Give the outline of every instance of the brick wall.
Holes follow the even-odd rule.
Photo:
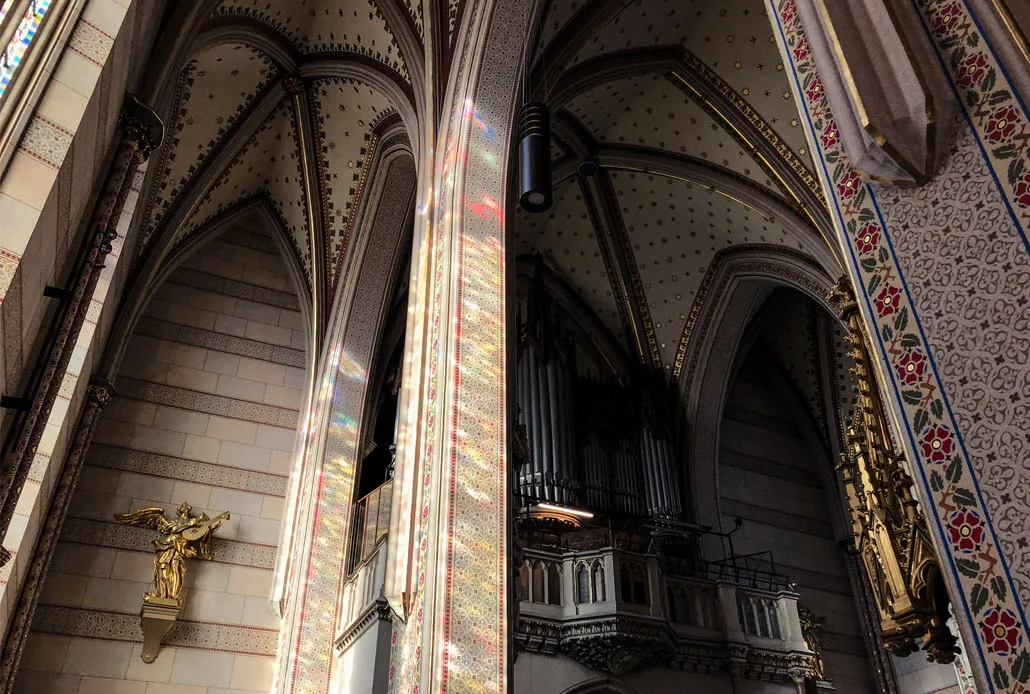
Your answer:
[[[270,237],[233,229],[192,256],[159,289],[136,328],[117,379],[118,396],[106,409],[90,450],[43,594],[18,681],[19,692],[153,694],[220,694],[269,691],[279,626],[269,598],[283,506],[305,384],[305,335],[296,295]],[[220,530],[213,545],[214,562],[190,561],[182,620],[170,633],[156,662],[147,666],[140,659],[139,607],[153,575],[152,531],[120,526],[111,515],[150,506],[162,506],[169,516],[183,500],[210,514],[230,511],[233,519]]]

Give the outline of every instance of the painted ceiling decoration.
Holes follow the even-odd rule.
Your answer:
[[[184,239],[220,214],[237,204],[255,197],[263,197],[268,200],[300,256],[306,273],[310,280],[312,259],[308,231],[308,213],[303,186],[303,174],[291,102],[283,101],[258,129],[245,147],[224,171],[205,196],[200,199],[177,233],[176,242]]]
[[[177,196],[215,146],[237,122],[248,106],[277,74],[276,66],[265,54],[245,45],[230,43],[209,48],[192,60],[181,73],[169,133],[158,157],[159,180],[150,190],[149,209],[142,232],[144,244],[168,212]]]
[[[405,0],[405,5],[420,37],[424,37],[422,0]]]
[[[323,200],[323,222],[326,241],[326,270],[331,288],[338,276],[347,242],[355,221],[352,213],[362,190],[375,139],[373,132],[378,124],[396,112],[386,97],[379,92],[357,81],[343,78],[327,78],[313,81],[308,92],[313,105],[319,175]]]
[[[214,17],[244,17],[264,23],[280,32],[303,53],[345,52],[367,57],[388,67],[407,79],[408,73],[391,29],[376,3],[372,1],[330,2],[323,0],[225,0],[214,12]]]
[[[200,28],[192,57],[180,71],[168,118],[170,133],[149,172],[138,257],[152,277],[169,253],[216,224],[260,201],[278,222],[296,252],[317,302],[331,302],[362,195],[368,195],[365,185],[378,140],[377,130],[399,121],[407,129],[417,125],[413,87],[389,22],[398,27],[409,57],[421,59],[421,3],[384,2],[385,14],[370,0],[331,3],[326,0],[224,0]]]
[[[736,248],[779,249],[832,266],[835,251],[823,238],[829,218],[790,87],[763,2],[736,0],[714,4],[697,0],[640,0],[624,13],[627,3],[619,0],[550,1],[538,24],[532,78],[537,97],[545,99],[553,111],[555,203],[548,216],[517,215],[516,253],[538,253],[603,322],[634,360],[677,377],[702,294],[725,251]]]

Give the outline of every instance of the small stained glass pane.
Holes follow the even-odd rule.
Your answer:
[[[52,4],[52,0],[33,0],[29,5],[23,18],[12,38],[0,57],[0,96],[5,92],[13,76],[33,39],[37,35],[41,22]],[[0,11],[0,22],[12,5],[13,0],[7,0]]]

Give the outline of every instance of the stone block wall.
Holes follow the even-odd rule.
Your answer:
[[[297,300],[272,238],[237,228],[203,247],[175,271],[152,299],[132,336],[116,382],[119,394],[105,410],[93,442],[43,592],[18,681],[18,692],[161,694],[221,694],[270,691],[280,622],[269,600],[276,549],[305,385],[305,334]],[[138,615],[143,593],[151,588],[154,531],[119,525],[112,515],[155,505],[171,516],[183,500],[212,516],[226,510],[233,516],[212,542],[213,561],[190,560],[183,616],[167,637],[157,661],[147,666],[139,657],[142,641]]]
[[[731,390],[723,415],[720,435],[719,492],[723,531],[733,530],[736,516],[743,518],[743,524],[732,538],[737,555],[771,550],[777,572],[790,576],[797,584],[802,603],[824,618],[825,663],[831,680],[838,691],[860,693],[876,691],[842,550],[837,545],[831,517],[836,490],[828,489],[816,465],[833,466],[824,453],[820,454],[805,437],[777,391],[764,379],[762,365],[748,358]]]

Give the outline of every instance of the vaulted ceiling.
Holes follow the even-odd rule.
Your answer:
[[[303,271],[313,292],[331,297],[373,159],[385,133],[405,143],[416,110],[414,92],[423,69],[422,20],[419,2],[352,0],[223,0],[209,3],[212,9],[201,25],[185,66],[179,71],[167,117],[167,139],[150,164],[137,256],[153,266],[216,222],[257,200],[278,220]]]
[[[669,371],[687,332],[694,303],[718,252],[733,247],[787,248],[822,262],[833,257],[820,235],[830,224],[771,25],[762,0],[546,0],[534,34],[529,88],[552,108],[555,205],[546,215],[516,214],[515,254],[540,253],[594,312],[630,358]],[[315,295],[331,297],[368,182],[369,167],[385,133],[416,133],[428,31],[453,50],[465,6],[460,0],[432,3],[408,0],[209,0],[210,10],[178,76],[167,117],[168,138],[149,166],[138,256],[154,263],[247,203],[259,199],[278,220]],[[438,8],[435,22],[425,22],[423,6]],[[596,164],[593,174],[580,167],[585,162]]]
[[[751,247],[758,254],[779,252],[810,259],[830,273],[834,255],[822,235],[829,229],[829,220],[789,82],[762,0],[584,0],[549,0],[538,26],[530,88],[551,107],[553,136],[554,205],[546,214],[517,213],[516,254],[539,254],[594,311],[630,359],[672,373],[677,353],[692,328],[691,313],[721,251]]]

